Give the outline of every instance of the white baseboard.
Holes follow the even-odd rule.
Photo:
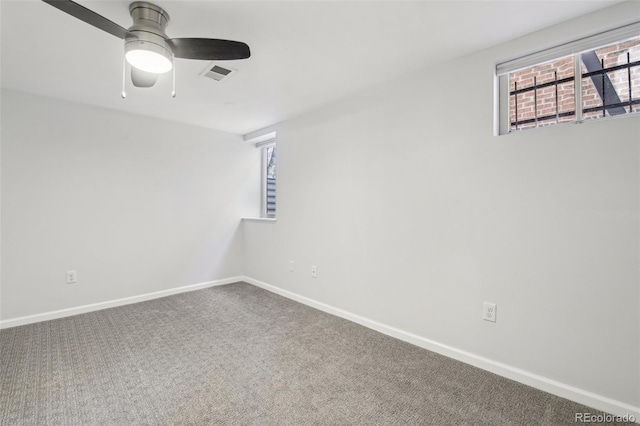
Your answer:
[[[228,284],[236,282],[242,281],[244,277],[233,277],[224,279],[200,283],[134,296],[70,308],[4,320],[0,321],[0,329],[4,329],[12,327],[45,321],[110,308],[144,301],[164,297],[175,294]]]
[[[624,416],[634,416],[637,422],[640,418],[640,407],[631,405],[569,385],[502,363],[422,337],[381,323],[297,294],[246,276],[241,280],[248,283],[293,300],[359,324],[382,333],[423,348],[463,362],[560,397],[615,415]]]

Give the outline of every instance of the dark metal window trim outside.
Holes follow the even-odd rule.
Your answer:
[[[514,126],[518,131],[518,125],[527,124],[534,122],[551,120],[555,118],[556,122],[561,117],[573,116],[576,115],[576,110],[559,113],[557,96],[559,84],[570,82],[575,80],[575,76],[565,78],[558,80],[556,71],[556,78],[550,82],[537,85],[535,75],[534,78],[534,85],[524,88],[518,89],[516,81],[514,90],[509,92],[509,99],[514,95],[515,103],[516,121],[511,121],[509,126]],[[631,73],[631,68],[640,66],[640,61],[630,62],[630,56],[627,51],[627,64],[618,65],[604,69],[604,59],[601,63],[601,69],[580,74],[582,79],[591,77],[595,84],[598,75],[602,78],[600,84],[596,86],[603,100],[602,106],[599,106],[581,109],[582,114],[602,110],[602,118],[606,117],[606,112],[609,111],[610,115],[615,115],[622,114],[622,112],[614,112],[619,108],[626,106],[630,106],[630,112],[633,105],[640,104],[640,99],[633,100]],[[627,74],[629,93],[629,101],[621,102],[618,98],[618,102],[610,103],[606,103],[607,95],[606,89],[608,78],[607,73],[627,68]],[[537,90],[551,86],[555,87],[556,100],[555,104],[557,113],[539,117],[537,115]],[[533,118],[517,121],[518,99],[518,94],[534,91],[534,112],[536,116]],[[578,92],[576,88],[576,105],[581,105],[581,96],[577,96]],[[590,51],[576,56],[576,60],[580,60]]]

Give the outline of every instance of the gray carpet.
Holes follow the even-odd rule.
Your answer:
[[[599,413],[593,410],[389,337],[337,317],[316,310],[245,283],[238,283],[0,331],[0,424],[5,425],[301,425],[549,425],[574,424],[574,412]]]

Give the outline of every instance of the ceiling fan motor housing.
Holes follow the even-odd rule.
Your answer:
[[[137,37],[129,37],[125,38],[125,52],[127,53],[138,50],[149,52],[153,52],[163,56],[171,63],[173,63],[173,55],[171,47],[166,40],[168,37],[164,31],[169,22],[169,14],[161,8],[153,4],[146,2],[132,2],[129,7],[134,23],[127,31]],[[169,68],[162,72],[170,71],[171,67]]]

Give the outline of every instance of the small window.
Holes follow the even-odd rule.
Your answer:
[[[581,53],[580,63],[582,76],[582,96],[583,120],[626,114],[640,111],[640,37],[628,41]]]
[[[521,130],[525,129],[575,121],[575,110],[574,57],[568,57],[527,68],[509,74],[509,131]]]
[[[577,123],[585,121],[640,112],[640,39],[636,23],[618,30],[620,37],[627,36],[624,40],[589,48],[570,55],[559,56],[543,62],[531,63],[538,58],[547,58],[554,53],[558,55],[564,50],[576,51],[576,47],[586,47],[600,41],[609,40],[615,35],[616,31],[601,34],[553,49],[496,66],[500,90],[499,134],[503,134],[521,130],[567,123]],[[629,39],[628,34],[635,31],[635,37]]]
[[[277,149],[274,141],[270,144],[261,146],[262,152],[262,217],[269,218],[276,218],[276,177]]]

